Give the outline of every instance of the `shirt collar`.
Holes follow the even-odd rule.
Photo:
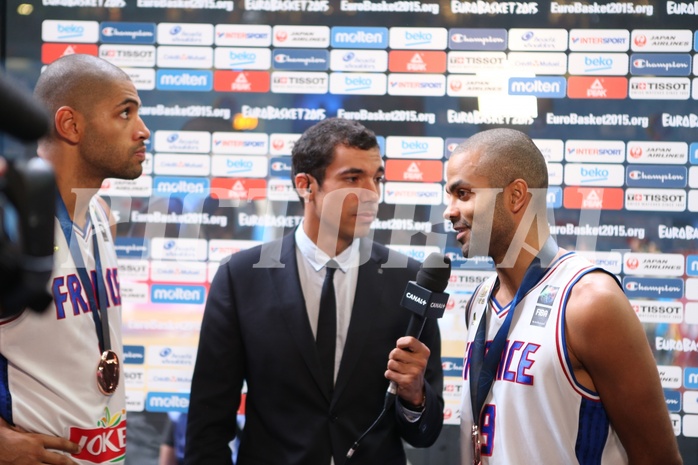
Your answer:
[[[297,228],[295,234],[296,245],[303,256],[315,271],[320,271],[330,259],[336,261],[340,269],[345,273],[351,268],[359,265],[359,258],[360,240],[354,240],[348,248],[335,257],[330,257],[323,251],[308,237],[303,228],[303,219]]]

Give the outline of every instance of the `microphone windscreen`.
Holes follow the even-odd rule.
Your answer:
[[[48,133],[50,125],[50,118],[47,110],[28,92],[17,84],[0,74],[0,133],[5,133],[24,141],[36,141]]]
[[[436,253],[432,253],[426,258],[416,276],[416,283],[421,286],[433,292],[443,292],[448,285],[451,272],[451,259],[442,254]]]

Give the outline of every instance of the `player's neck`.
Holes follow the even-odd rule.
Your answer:
[[[87,221],[87,215],[89,202],[99,189],[75,188],[70,186],[62,185],[59,182],[58,189],[71,221],[80,228],[84,228]]]

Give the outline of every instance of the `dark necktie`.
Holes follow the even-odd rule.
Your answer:
[[[334,385],[334,370],[336,343],[336,327],[337,323],[335,291],[333,281],[334,274],[336,270],[337,263],[332,260],[326,264],[326,274],[321,293],[317,330],[316,343],[326,384],[329,388],[331,393]]]

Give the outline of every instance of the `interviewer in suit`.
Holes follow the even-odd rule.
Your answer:
[[[389,380],[398,383],[398,399],[382,421],[365,438],[351,459],[352,464],[405,465],[406,459],[401,439],[416,447],[428,447],[436,441],[443,423],[442,375],[438,323],[428,319],[420,340],[404,336],[411,314],[399,305],[408,280],[414,280],[420,264],[366,238],[376,215],[384,170],[375,134],[357,122],[329,118],[306,130],[292,150],[293,181],[304,204],[303,221],[295,231],[279,240],[235,254],[220,267],[212,283],[206,304],[192,386],[185,459],[185,465],[231,464],[229,443],[233,437],[243,381],[247,382],[246,423],[240,437],[238,465],[344,465],[347,452],[381,412]],[[315,340],[322,288],[329,259],[340,264],[334,276],[337,317],[334,387],[323,381],[323,370]]]

